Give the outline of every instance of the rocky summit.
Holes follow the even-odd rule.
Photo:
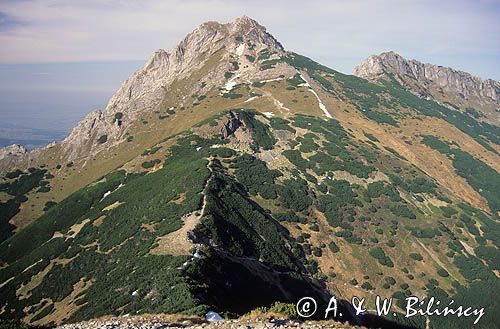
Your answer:
[[[388,52],[378,55],[374,55],[369,57],[363,62],[354,68],[354,74],[363,78],[368,78],[385,73],[391,73],[409,77],[416,80],[423,85],[427,81],[437,85],[446,91],[458,93],[462,97],[466,99],[472,97],[476,97],[490,99],[498,103],[500,100],[500,83],[491,79],[483,80],[468,73],[455,70],[451,68],[421,62],[414,60],[407,60],[395,52]]]
[[[479,103],[482,110],[486,112],[489,118],[498,125],[499,121],[500,93],[500,82],[490,79],[483,80],[468,73],[450,68],[403,58],[403,57],[392,51],[369,57],[354,69],[354,75],[367,79],[371,79],[386,75],[390,75],[395,78],[408,89],[418,93],[421,97],[428,98],[438,101],[442,98],[445,105],[454,106],[456,110],[462,107],[472,112],[474,104]]]
[[[472,316],[406,315],[408,298],[415,295],[425,302],[433,298],[442,304],[481,308],[484,312],[476,328],[493,328],[500,322],[496,292],[500,290],[498,252],[500,232],[500,128],[498,124],[498,82],[480,79],[463,72],[406,59],[392,52],[370,57],[356,68],[353,76],[344,74],[284,48],[263,26],[246,16],[227,23],[206,22],[192,31],[171,50],[159,50],[117,90],[104,110],[92,110],[64,140],[30,152],[18,145],[0,151],[0,324],[27,326],[60,326],[64,328],[221,327],[297,327],[470,328],[475,320]],[[294,305],[306,295],[317,302],[318,310],[309,323]],[[333,295],[339,300],[339,315],[327,322],[319,321]],[[377,295],[392,302],[387,315],[376,313]],[[224,320],[209,324],[204,315],[216,311]],[[356,313],[353,297],[364,298],[365,310]],[[255,312],[267,317],[252,323]]]

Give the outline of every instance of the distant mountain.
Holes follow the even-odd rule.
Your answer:
[[[498,125],[500,118],[500,83],[491,79],[483,80],[468,73],[450,68],[406,59],[394,52],[386,52],[379,55],[373,55],[354,68],[354,75],[364,78],[372,79],[389,74],[395,78],[407,88],[422,97],[442,101],[447,105],[463,111],[479,119],[484,117]]]
[[[435,82],[410,63],[393,53],[357,67],[356,76],[343,74],[285,49],[265,28],[246,16],[225,24],[210,21],[199,26],[170,51],[160,50],[123,84],[104,109],[89,113],[64,141],[30,152],[15,146],[0,161],[0,317],[39,325],[68,323],[108,315],[120,316],[149,313],[184,313],[201,315],[210,309],[233,317],[276,302],[295,303],[303,296],[313,296],[323,305],[332,294],[343,300],[343,320],[370,327],[471,328],[474,318],[402,316],[407,296],[436,297],[446,306],[452,298],[459,305],[485,308],[485,314],[476,328],[491,328],[500,322],[495,296],[500,287],[498,274],[500,163],[500,129],[490,110],[497,100],[473,83],[465,93]],[[393,297],[395,315],[384,319],[369,315],[355,316],[348,304],[352,296],[364,297],[373,305],[376,296]],[[477,114],[466,108],[472,103]]]

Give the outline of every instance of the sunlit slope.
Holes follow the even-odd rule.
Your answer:
[[[0,258],[3,264],[0,274],[0,292],[4,297],[1,316],[21,318],[34,323],[56,323],[86,319],[106,314],[200,312],[211,309],[241,313],[276,300],[295,301],[298,296],[313,294],[320,296],[330,293],[349,299],[353,295],[395,297],[399,306],[405,297],[414,294],[421,296],[434,295],[443,300],[449,296],[469,305],[480,300],[489,310],[481,324],[495,323],[494,294],[498,287],[496,254],[498,250],[499,223],[488,213],[462,201],[436,180],[410,163],[407,158],[367,131],[360,139],[355,130],[346,130],[338,120],[288,113],[285,119],[278,117],[278,110],[267,107],[264,115],[252,110],[225,111],[198,124],[190,131],[164,139],[132,160],[50,208],[44,215],[0,245]],[[454,147],[423,135],[424,146],[456,161],[467,155],[455,153]],[[461,325],[467,327],[470,323],[462,320]],[[300,93],[300,86],[290,92]]]

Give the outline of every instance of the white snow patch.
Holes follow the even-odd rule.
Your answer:
[[[226,90],[224,91],[223,92],[223,93],[231,91],[237,84],[235,80],[238,77],[236,76],[232,78],[225,84],[224,89]]]
[[[268,118],[271,118],[275,116],[275,114],[271,112],[262,112],[262,114]]]
[[[300,76],[301,79],[305,81],[306,82],[298,85],[301,86],[305,86],[309,87],[309,91],[314,94],[316,98],[318,101],[320,109],[322,110],[327,118],[333,118],[322,101],[317,93],[312,89],[310,85],[302,74],[303,73],[298,72]]]
[[[322,101],[317,93],[311,88],[310,87],[309,91],[314,94],[318,101],[320,109],[322,110],[327,118],[333,118]]]
[[[245,49],[245,44],[241,44],[236,48],[236,52],[239,56],[243,55],[243,53]]]
[[[112,193],[119,189],[120,188],[124,186],[122,183],[114,190],[112,191],[107,191],[103,196],[100,201],[101,201],[111,194]]]
[[[258,96],[255,96],[251,97],[248,99],[243,102],[245,103],[250,102],[251,101],[257,98],[258,98]]]
[[[311,87],[310,86],[310,85],[302,74],[302,73],[299,72],[300,77],[304,82],[305,80],[305,82],[298,85],[299,86]]]
[[[284,78],[277,78],[273,79],[263,80],[259,81],[260,83],[264,83],[276,81],[284,80]]]
[[[200,249],[196,249],[196,250],[193,255],[194,258],[202,258],[202,256],[199,250]]]

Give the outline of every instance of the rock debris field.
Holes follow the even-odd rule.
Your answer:
[[[169,316],[152,315],[150,316],[138,316],[96,319],[72,324],[68,324],[57,327],[57,329],[143,329],[178,328],[235,328],[261,329],[268,328],[312,328],[323,329],[332,328],[341,329],[362,328],[331,321],[303,321],[280,319],[245,319],[225,320],[208,322],[200,318],[183,317],[173,318]]]

